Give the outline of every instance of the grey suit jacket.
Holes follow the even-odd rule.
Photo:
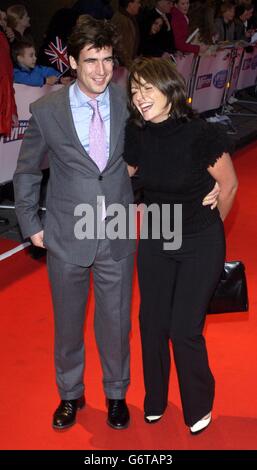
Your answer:
[[[235,25],[233,21],[229,23],[226,26],[225,24],[222,17],[217,17],[214,23],[214,27],[215,33],[219,35],[218,36],[217,41],[225,41],[225,40],[229,41],[233,41],[235,38]],[[223,28],[226,28],[226,38],[225,35],[225,29]]]
[[[96,213],[97,205],[97,196],[105,195],[106,206],[115,203],[122,203],[128,214],[128,205],[133,202],[133,196],[130,179],[123,159],[124,133],[125,124],[128,114],[126,103],[126,97],[121,89],[115,84],[110,84],[110,153],[107,165],[102,173],[84,149],[78,138],[73,121],[69,98],[69,86],[48,95],[31,104],[31,112],[32,116],[22,144],[14,178],[15,202],[17,216],[24,237],[29,237],[42,230],[43,226],[38,215],[38,207],[42,173],[39,167],[47,151],[49,159],[50,175],[47,191],[46,215],[44,226],[44,242],[47,249],[54,255],[69,263],[88,267],[93,261],[96,253],[98,242],[97,238],[89,239],[77,239],[74,234],[74,227],[79,218],[74,215],[74,210],[77,205],[87,203],[91,205]],[[110,240],[111,254],[116,261],[134,252],[135,248],[135,241],[127,238]]]

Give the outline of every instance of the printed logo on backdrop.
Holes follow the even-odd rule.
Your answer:
[[[255,70],[257,67],[257,55],[253,57],[252,60],[251,66],[252,70]]]
[[[224,88],[225,85],[227,80],[228,70],[223,70],[216,73],[213,79],[213,83],[214,87],[219,89]]]
[[[251,58],[248,58],[244,60],[242,70],[246,70],[250,69],[252,60],[252,56]]]
[[[206,75],[199,76],[197,82],[196,90],[200,90],[201,89],[210,87],[212,82],[212,74],[204,74]]]
[[[23,137],[26,130],[28,128],[29,122],[28,120],[20,120],[19,122],[19,126],[17,127],[12,128],[11,134],[2,138],[2,142],[5,144],[21,140],[23,140]]]
[[[224,61],[230,59],[231,55],[231,54],[230,50],[223,58],[222,60]]]

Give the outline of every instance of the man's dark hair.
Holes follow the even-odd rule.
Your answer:
[[[20,40],[14,41],[13,45],[12,46],[12,55],[14,63],[16,64],[18,63],[17,59],[18,55],[22,55],[24,50],[24,49],[33,47],[34,49],[35,47],[35,45],[33,41],[29,39],[22,39]]]
[[[89,45],[96,49],[101,49],[107,47],[113,47],[113,54],[117,53],[118,41],[119,39],[117,34],[116,29],[112,23],[106,20],[98,20],[88,15],[83,15],[83,17],[78,21],[71,34],[68,40],[67,48],[68,56],[72,56],[77,63],[78,61],[81,50],[86,46]]]

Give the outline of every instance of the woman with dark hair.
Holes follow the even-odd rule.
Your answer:
[[[144,21],[142,21],[142,27],[140,33],[140,38],[139,53],[145,56],[157,57],[161,57],[166,51],[162,48],[158,39],[162,28],[164,24],[164,21],[161,15],[154,9],[150,11],[147,15],[144,15]]]
[[[147,423],[157,422],[162,416],[167,406],[170,366],[169,339],[172,342],[179,383],[185,423],[193,434],[200,432],[210,424],[214,395],[214,379],[209,366],[205,341],[202,334],[207,306],[221,274],[224,262],[225,248],[223,221],[231,208],[237,187],[237,180],[229,152],[229,144],[226,134],[216,125],[207,123],[198,117],[188,105],[184,81],[170,61],[162,58],[138,58],[132,66],[129,78],[129,94],[131,117],[126,129],[124,157],[131,176],[137,167],[144,191],[145,210],[144,219],[144,238],[139,241],[138,272],[141,297],[140,314],[140,326],[142,345],[144,377],[146,394],[144,403],[145,419]],[[220,185],[220,191],[217,207],[209,206],[205,196],[216,182]],[[174,229],[170,236],[174,235],[174,243],[167,243],[167,237],[163,230],[168,220]],[[181,244],[175,237],[182,227]],[[148,212],[152,213],[146,232]],[[156,217],[152,205],[159,210]],[[160,225],[162,235],[158,236]]]

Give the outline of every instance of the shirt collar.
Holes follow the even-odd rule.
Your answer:
[[[76,99],[76,103],[77,107],[81,107],[87,105],[93,98],[90,97],[83,93],[79,87],[77,81],[76,81],[74,85],[74,94]],[[99,103],[100,107],[102,105],[108,105],[109,99],[109,87],[107,87],[103,93],[99,94],[96,98],[96,99]]]
[[[161,16],[167,18],[167,15],[163,12],[162,12],[157,8],[155,8],[156,12]]]

